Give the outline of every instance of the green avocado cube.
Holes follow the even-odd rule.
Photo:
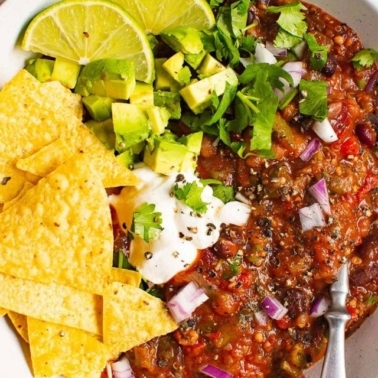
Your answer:
[[[71,89],[75,87],[81,68],[81,66],[77,63],[63,58],[57,57],[55,60],[52,74],[51,79],[59,82],[66,87]]]
[[[114,128],[114,132],[116,133],[116,151],[122,152],[131,147],[147,139],[150,133],[150,123],[144,106],[133,104],[115,102],[112,105],[112,116]]]
[[[200,113],[211,104],[212,93],[215,92],[217,96],[221,96],[224,92],[226,87],[226,83],[233,85],[238,85],[238,79],[236,73],[230,68],[227,69],[191,84],[180,90],[180,94],[194,114],[198,114]]]
[[[152,131],[154,134],[159,135],[163,133],[164,132],[169,120],[171,116],[171,114],[168,109],[164,108],[166,107],[151,106],[151,107],[146,108],[146,110],[150,123]]]
[[[87,64],[81,71],[74,91],[82,96],[87,96],[92,94],[105,97],[109,97],[117,99],[128,100],[135,88],[135,72],[133,62],[123,59],[113,59],[109,58],[94,61]]]
[[[180,95],[178,92],[174,92],[162,91],[159,90],[154,92],[154,104],[155,106],[164,107],[170,112],[172,120],[173,119],[180,119],[181,117],[181,108],[180,99],[181,101]]]
[[[111,117],[111,110],[112,104],[115,100],[108,97],[104,97],[96,95],[90,95],[86,97],[83,97],[82,101],[85,108],[88,112],[90,114],[91,118],[97,121],[103,121]]]
[[[220,62],[209,54],[206,54],[206,55],[203,60],[197,71],[199,75],[208,76],[218,73],[226,69],[226,67]]]
[[[157,173],[168,175],[175,172],[180,172],[182,163],[188,151],[187,147],[181,144],[174,141],[168,140],[162,137],[155,137],[152,142],[147,144],[145,149],[143,161],[153,170]]]
[[[180,140],[178,141],[187,146],[188,150],[196,155],[199,155],[201,150],[202,143],[203,137],[203,131],[199,131],[197,132],[186,135],[179,139]]]
[[[156,75],[154,84],[155,90],[162,90],[174,92],[178,92],[181,87],[168,73],[163,67],[163,64],[168,60],[165,58],[157,58],[159,59],[155,59],[155,75]]]
[[[129,102],[132,104],[151,105],[155,104],[154,103],[153,88],[152,84],[149,84],[140,82],[136,82],[136,84],[135,88],[133,92],[130,96]]]
[[[135,156],[131,149],[128,149],[116,156],[116,159],[120,161],[122,164],[128,168],[131,168],[135,162]]]
[[[90,120],[85,123],[85,124],[105,146],[108,150],[114,151],[115,147],[115,135],[114,131],[113,122],[111,118],[107,119],[107,120],[99,122],[100,121]]]
[[[51,80],[54,64],[54,60],[47,59],[43,58],[36,58],[38,59],[33,59],[29,60],[27,65],[26,65],[25,69],[30,73],[38,80],[42,83],[46,82]]]
[[[196,29],[192,27],[186,26],[179,26],[164,31],[160,34],[163,41],[175,51],[178,52],[180,51],[185,54],[198,54],[202,52],[204,48],[201,38],[201,33]]]
[[[189,67],[184,67],[184,55],[182,52],[178,52],[163,63],[163,68],[167,71],[170,76],[182,86],[189,84],[191,76],[191,73]]]

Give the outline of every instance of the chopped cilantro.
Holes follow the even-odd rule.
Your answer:
[[[155,208],[154,204],[143,203],[133,215],[133,220],[131,230],[134,235],[137,235],[144,239],[144,241],[148,242],[152,239],[156,238],[161,230],[163,229],[161,225],[162,223],[161,212],[154,212]]]
[[[207,210],[207,203],[204,202],[201,197],[204,187],[198,185],[196,181],[190,183],[186,183],[182,186],[179,186],[179,184],[175,184],[174,189],[174,195],[176,198],[184,203],[198,214],[204,214]]]
[[[135,270],[135,269],[130,263],[128,259],[122,251],[117,251],[118,257],[118,262],[116,266],[119,268],[131,270]]]
[[[242,258],[240,255],[236,255],[234,259],[230,262],[228,264],[228,268],[223,274],[223,278],[225,279],[229,279],[239,274],[240,272],[240,266],[242,262]]]
[[[282,29],[279,29],[279,30],[274,40],[274,45],[278,48],[283,48],[290,49],[294,47],[299,44],[302,40],[302,38],[295,36],[294,36]]]
[[[219,185],[215,185],[214,187],[213,185],[213,196],[219,198],[223,203],[227,203],[234,200],[235,199],[235,195],[234,190],[232,186]]]
[[[299,104],[299,109],[300,113],[305,115],[312,116],[315,120],[319,121],[323,121],[326,117],[328,113],[327,100],[327,89],[328,83],[321,81],[311,81],[301,80],[299,87],[300,91],[304,98]]]
[[[312,68],[319,71],[324,67],[327,61],[328,51],[327,47],[322,45],[319,45],[314,35],[309,33],[304,35],[304,38],[311,52],[310,63]]]
[[[372,49],[363,49],[361,50],[355,54],[351,60],[353,64],[356,69],[360,69],[362,67],[369,67],[373,65],[376,60],[378,60],[378,52]]]
[[[302,38],[307,29],[307,23],[303,20],[305,20],[305,14],[300,11],[308,9],[302,4],[298,1],[281,6],[269,6],[267,9],[268,12],[277,13],[281,13],[277,21],[278,25],[284,30],[294,36]]]
[[[377,304],[378,302],[378,296],[376,295],[372,295],[365,301],[366,305],[371,306],[373,306]]]

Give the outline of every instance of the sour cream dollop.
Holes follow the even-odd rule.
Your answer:
[[[196,259],[198,249],[205,249],[215,244],[219,237],[221,223],[241,226],[247,222],[251,209],[244,203],[233,201],[225,204],[219,199],[213,196],[213,192],[211,186],[205,186],[201,196],[202,201],[208,204],[206,213],[199,216],[189,207],[173,195],[173,189],[177,181],[178,172],[165,177],[156,173],[144,164],[139,164],[134,171],[140,182],[137,186],[123,188],[120,195],[110,195],[110,203],[115,208],[118,220],[123,229],[130,230],[134,213],[144,203],[155,204],[155,212],[161,212],[163,230],[159,232],[158,236],[147,243],[140,237],[136,235],[131,243],[129,261],[145,278],[155,284],[165,283],[178,273],[189,267]],[[196,182],[198,186],[203,186],[195,175],[191,173],[180,173],[181,183],[191,183]]]

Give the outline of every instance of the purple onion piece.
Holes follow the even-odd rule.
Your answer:
[[[318,151],[321,145],[321,143],[317,138],[313,138],[308,144],[300,156],[300,159],[306,162],[310,160],[313,155]]]
[[[330,215],[331,214],[331,210],[326,182],[324,178],[323,178],[310,187],[308,189],[309,192],[319,204],[322,209],[325,213]]]
[[[364,90],[369,93],[371,92],[374,87],[378,77],[378,69],[374,71],[374,72],[370,77],[366,85]]]
[[[265,326],[268,322],[268,316],[266,312],[262,310],[260,310],[254,314],[256,322],[260,325]]]
[[[234,376],[232,375],[226,371],[215,366],[210,364],[207,365],[205,365],[201,370],[201,372],[210,377],[215,378],[231,378]]]
[[[303,232],[304,231],[310,230],[316,227],[322,227],[326,225],[324,217],[320,206],[318,203],[314,203],[313,205],[306,207],[301,208],[299,211],[299,215],[302,228]]]
[[[266,296],[261,303],[261,305],[264,311],[272,318],[276,320],[279,320],[283,318],[288,311],[288,309],[284,306],[276,299],[274,297]]]
[[[312,303],[310,311],[310,316],[313,317],[319,317],[325,314],[328,309],[330,305],[330,300],[327,298],[321,297],[323,298],[318,298]]]

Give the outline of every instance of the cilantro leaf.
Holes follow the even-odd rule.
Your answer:
[[[294,36],[298,37],[302,37],[307,30],[307,23],[303,20],[305,20],[305,14],[300,11],[308,9],[302,4],[298,1],[281,6],[269,6],[267,9],[268,12],[277,13],[281,13],[277,21],[278,25],[284,30]]]
[[[231,16],[231,24],[234,37],[239,38],[244,34],[241,30],[245,28],[247,21],[249,6],[249,0],[241,0],[231,4],[230,8]]]
[[[274,45],[278,48],[283,48],[290,49],[294,47],[302,41],[302,38],[293,35],[280,28],[274,40]]]
[[[319,121],[323,121],[326,117],[328,113],[327,98],[327,89],[328,83],[321,81],[307,81],[302,79],[300,82],[299,88],[304,98],[299,104],[299,110],[301,114],[312,116],[315,120]]]
[[[186,183],[182,186],[175,184],[174,189],[174,195],[176,198],[184,203],[198,214],[204,214],[207,210],[207,203],[204,202],[201,197],[204,187],[198,185],[196,181],[190,183]]]
[[[235,200],[235,195],[234,190],[232,186],[219,185],[215,185],[214,187],[213,185],[213,196],[219,198],[223,203],[227,203],[231,201]]]
[[[355,54],[351,60],[353,64],[356,69],[360,69],[362,67],[369,67],[373,65],[376,60],[378,60],[378,52],[372,49],[363,49],[361,50]]]
[[[314,35],[309,33],[304,35],[304,38],[311,52],[310,63],[312,68],[319,71],[324,67],[327,61],[328,54],[328,50],[326,46],[320,45],[318,43]]]
[[[219,6],[223,3],[223,0],[209,0],[208,2],[211,8],[215,8]]]
[[[158,212],[154,212],[155,208],[155,204],[143,203],[133,215],[133,220],[131,229],[132,233],[139,236],[144,239],[147,243],[152,239],[156,238],[161,230],[163,229],[161,225],[162,223],[162,219],[161,217],[162,213]]]

